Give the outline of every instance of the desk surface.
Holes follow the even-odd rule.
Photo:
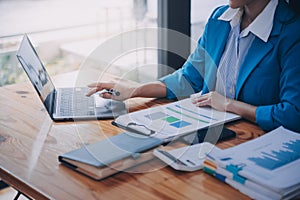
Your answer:
[[[58,123],[52,122],[30,83],[24,83],[0,87],[0,158],[0,178],[21,192],[35,199],[122,199],[190,199],[212,199],[247,199],[249,198],[229,186],[200,171],[192,172],[180,172],[166,166],[160,161],[156,159],[125,172],[120,173],[101,181],[94,181],[63,166],[58,162],[58,155],[79,147],[84,143],[93,143],[109,136],[122,132],[122,130],[111,125],[111,120],[71,122]],[[242,120],[226,126],[238,133],[237,138],[217,144],[222,148],[233,146],[254,138],[264,133],[260,128],[248,122]],[[152,99],[137,99],[128,100],[127,105],[131,111],[151,107],[165,102]],[[65,84],[69,77],[74,77],[73,73],[58,76],[55,82],[57,87]]]

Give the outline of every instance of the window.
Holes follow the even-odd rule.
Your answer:
[[[22,37],[26,32],[35,46],[42,61],[51,75],[77,70],[90,52],[100,44],[113,36],[123,32],[143,27],[157,27],[157,14],[156,1],[150,0],[48,0],[2,0],[0,3],[0,22],[1,26],[0,33],[0,86],[22,81],[27,79],[19,65],[15,55]],[[126,59],[126,62],[122,59],[122,65],[132,65],[138,61]],[[154,56],[150,59],[156,59]],[[141,54],[146,56],[148,54]]]
[[[228,4],[228,0],[206,1],[208,0],[191,0],[191,35],[192,39],[197,41],[201,35],[203,31],[203,29],[210,15],[213,11],[216,8],[221,5],[224,5]]]
[[[15,54],[24,33],[27,33],[34,44],[42,61],[51,75],[67,72],[79,69],[81,65],[90,53],[100,44],[102,44],[111,38],[125,32],[147,27],[157,27],[157,0],[34,0],[2,0],[0,3],[0,22],[1,26],[0,33],[0,86],[27,80],[25,75],[16,58]],[[130,79],[140,82],[155,80],[157,77],[157,49],[145,49],[147,48],[134,51],[121,56],[114,61],[114,68],[110,71],[118,75],[123,74],[127,74]],[[207,19],[213,10],[218,6],[229,2],[225,0],[211,1],[201,0],[191,0],[191,36],[194,41],[197,41],[202,32]],[[138,42],[142,40],[146,43],[146,38],[134,38],[134,42]]]

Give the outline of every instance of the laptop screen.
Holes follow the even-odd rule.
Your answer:
[[[52,102],[50,102],[52,97],[55,90],[53,83],[52,83],[48,74],[38,56],[36,52],[27,35],[24,35],[23,39],[21,43],[18,51],[17,54],[19,61],[26,72],[30,80],[38,93],[38,94],[43,102],[46,106],[48,112],[51,112],[49,106],[51,107]]]

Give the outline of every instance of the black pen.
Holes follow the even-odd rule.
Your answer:
[[[108,89],[110,90],[106,90],[108,91],[106,92],[115,96],[120,96],[120,92],[116,90],[112,89]]]
[[[187,166],[187,165],[172,155],[166,151],[158,149],[156,150],[158,151],[162,154],[164,155],[170,159],[174,162],[181,165]]]
[[[98,92],[97,93],[101,95],[101,94],[106,93],[108,93],[115,96],[120,96],[120,92],[116,90],[112,89],[107,90],[109,89],[104,89]]]

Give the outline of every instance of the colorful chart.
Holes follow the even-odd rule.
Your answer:
[[[156,112],[154,113],[153,113],[145,115],[145,117],[149,119],[154,121],[155,120],[162,120],[168,123],[169,123],[170,126],[177,128],[182,128],[191,125],[191,123],[181,120],[176,117],[172,116],[162,112]]]
[[[184,121],[180,121],[176,122],[169,125],[177,128],[180,128],[191,125],[191,123]]]
[[[168,124],[169,126],[177,128],[181,128],[189,126],[196,123],[198,124],[199,122],[204,124],[208,124],[212,121],[216,121],[218,119],[210,117],[205,114],[199,113],[195,111],[190,108],[187,108],[176,104],[174,105],[166,106],[165,108],[165,112],[161,111],[158,111],[150,114],[144,115],[144,117],[149,119],[154,122],[158,120],[160,120],[164,122],[164,124]],[[182,120],[182,118],[184,119],[186,120]]]
[[[298,159],[300,159],[300,140],[295,140],[289,142],[283,143],[281,150],[277,151],[266,152],[262,152],[262,157],[251,157],[247,159],[253,162],[257,165],[270,170],[273,170],[285,165]]]
[[[200,122],[208,124],[209,122],[205,120],[199,119],[195,117],[189,115],[181,112],[181,111],[176,110],[170,107],[167,107],[165,108],[173,112],[189,118],[192,119],[193,119]]]
[[[160,119],[164,117],[167,117],[168,115],[162,112],[157,112],[155,113],[150,114],[146,115],[145,116],[145,117],[151,120],[155,120]]]

